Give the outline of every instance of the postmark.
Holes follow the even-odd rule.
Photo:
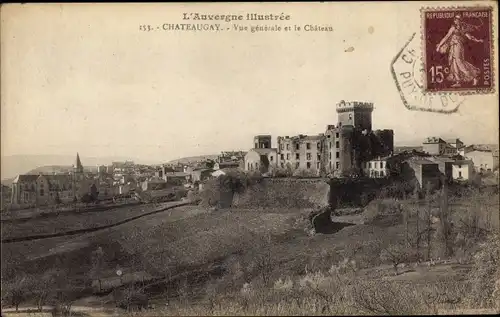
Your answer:
[[[421,33],[423,61],[424,66],[423,79],[423,85],[425,93],[440,93],[444,92],[465,94],[492,93],[494,89],[493,20],[493,8],[486,6],[471,6],[469,7],[455,7],[425,8],[421,9],[422,26]]]
[[[432,112],[448,114],[456,112],[465,99],[465,96],[458,94],[441,93],[437,94],[429,94],[425,93],[422,80],[424,71],[419,37],[414,33],[394,58],[391,64],[391,72],[402,101],[406,108],[410,110]]]

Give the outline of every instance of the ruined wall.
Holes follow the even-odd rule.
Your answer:
[[[248,187],[244,192],[234,194],[232,203],[233,207],[246,208],[319,208],[329,206],[330,186],[326,180],[315,178],[308,179],[286,178],[267,178],[262,180],[258,183]]]

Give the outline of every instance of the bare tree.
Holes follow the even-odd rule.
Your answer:
[[[14,280],[9,283],[2,283],[2,290],[6,298],[13,307],[15,307],[17,313],[20,304],[26,301],[30,295],[32,290],[33,280],[28,276],[23,274],[15,277]]]
[[[258,246],[258,252],[254,256],[255,265],[265,285],[269,283],[271,274],[273,267],[272,268],[273,262],[273,257],[271,248],[272,244],[272,240],[271,235],[268,234],[262,237]]]
[[[99,247],[94,251],[92,253],[92,263],[91,276],[93,279],[97,279],[99,287],[99,292],[102,291],[102,279],[101,281],[102,270],[104,266],[104,252],[102,248],[103,247]]]
[[[445,180],[443,187],[441,195],[440,222],[440,235],[445,247],[445,257],[449,257],[453,255],[453,250],[452,245],[450,240],[451,236],[451,228],[449,216],[450,212],[449,213],[448,194],[448,185]]]
[[[406,263],[412,260],[415,256],[413,253],[412,248],[404,243],[398,242],[399,243],[389,245],[389,246],[382,248],[380,256],[383,261],[390,261],[393,266],[396,276],[398,273],[398,265],[401,264]]]
[[[38,279],[34,280],[33,288],[33,292],[36,300],[38,310],[41,312],[45,303],[46,303],[50,295],[53,290],[54,284],[54,277],[56,274],[56,270],[48,270],[42,277]]]
[[[432,214],[431,195],[430,186],[431,188],[430,182],[427,182],[426,187],[426,192],[425,196],[427,208],[426,209],[426,228],[425,230],[427,234],[426,236],[427,244],[427,259],[429,260],[431,257],[431,234],[432,220],[431,222]]]
[[[148,298],[144,291],[144,287],[138,287],[133,283],[123,289],[114,291],[113,296],[116,303],[116,306],[121,308],[129,312],[135,310],[140,310],[148,308]]]

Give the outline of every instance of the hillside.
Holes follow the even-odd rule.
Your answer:
[[[188,164],[196,162],[203,161],[209,159],[213,160],[217,159],[219,155],[217,154],[214,154],[210,155],[203,155],[197,156],[185,157],[169,161],[167,164]]]
[[[406,151],[413,151],[411,150],[421,151],[423,150],[423,146],[419,145],[421,146],[394,146],[394,153],[398,153]]]

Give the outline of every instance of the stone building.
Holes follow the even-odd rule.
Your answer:
[[[64,203],[71,202],[75,200],[80,200],[85,194],[89,193],[92,185],[99,187],[99,180],[85,175],[83,167],[78,153],[77,152],[76,163],[73,167],[73,171],[66,174],[49,175],[45,174],[33,175],[19,175],[13,180],[11,202],[13,206],[26,206],[49,205],[59,203]]]
[[[372,130],[372,121],[373,103],[365,102],[348,102],[342,101],[337,104],[338,121],[336,125],[328,125],[325,132],[315,135],[279,136],[277,140],[277,149],[271,148],[271,135],[259,135],[254,137],[254,146],[245,157],[245,170],[255,170],[255,164],[264,164],[267,158],[270,164],[280,168],[295,170],[299,169],[307,171],[319,176],[323,175],[340,176],[349,174],[354,170],[362,171],[362,163],[377,157],[392,155],[394,148],[394,135],[393,130]],[[277,155],[276,160],[272,161],[273,155]]]
[[[427,137],[423,142],[423,152],[433,155],[450,156],[458,154],[463,145],[459,139],[451,140],[452,144],[446,143],[448,142],[438,137]]]
[[[272,140],[270,135],[258,135],[254,137],[254,148],[250,149],[246,154],[244,158],[244,170],[249,171],[267,173],[273,168],[278,167],[278,160],[277,149],[272,147]]]

